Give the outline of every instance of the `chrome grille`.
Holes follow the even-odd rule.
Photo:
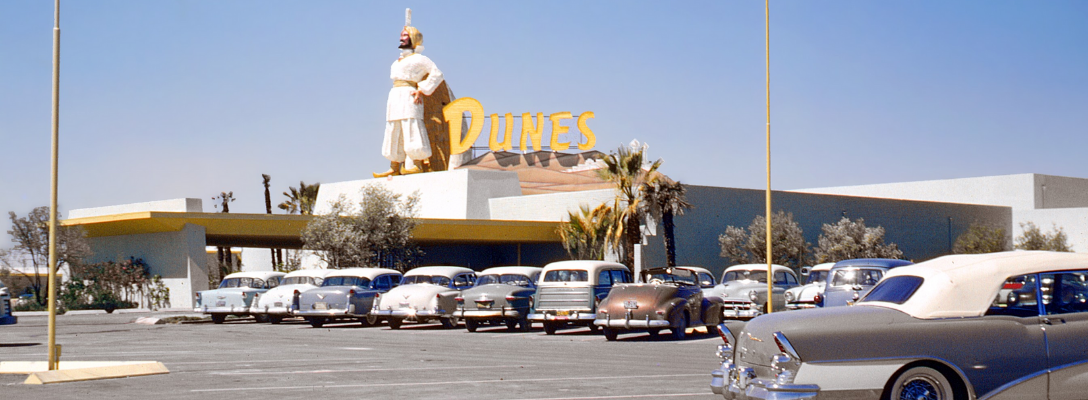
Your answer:
[[[560,287],[544,287],[538,289],[535,307],[538,310],[556,310],[579,309],[591,309],[592,305],[590,288],[582,287],[578,288]]]

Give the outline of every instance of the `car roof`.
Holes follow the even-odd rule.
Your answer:
[[[472,269],[458,266],[429,266],[425,267],[420,267],[410,270],[404,274],[404,276],[427,275],[433,276],[436,275],[450,277],[452,278],[458,274],[465,273],[470,273],[474,272]]]
[[[696,266],[677,266],[674,268],[684,269],[692,271],[698,273],[705,273],[709,275],[713,276],[713,273],[707,269],[702,267]]]
[[[518,274],[525,275],[530,277],[535,274],[539,273],[544,269],[539,267],[523,266],[502,266],[498,267],[494,267],[486,269],[478,274],[480,275],[489,274]]]
[[[728,267],[724,272],[728,272],[740,270],[755,270],[766,271],[767,267],[767,264],[739,264],[732,266]],[[796,275],[791,268],[776,264],[773,264],[773,271],[774,273],[787,271],[792,274]]]
[[[896,309],[921,319],[968,317],[981,316],[988,310],[1007,278],[1014,276],[1051,271],[1088,269],[1088,254],[1040,251],[1013,251],[1007,252],[973,255],[950,255],[909,266],[890,269],[883,280],[898,276],[916,276],[924,279],[922,284],[910,298],[902,304],[883,302],[860,302],[856,305],[878,306]]]
[[[392,274],[401,275],[401,272],[395,270],[382,268],[350,268],[346,269],[334,270],[324,277],[327,278],[342,276],[363,277],[371,279],[384,274]]]
[[[811,267],[810,271],[826,271],[830,270],[835,263],[821,263]]]
[[[620,269],[627,270],[627,267],[622,264],[611,262],[591,260],[569,260],[550,263],[544,267],[543,271],[560,270],[586,270],[595,273],[601,270],[608,269]]]
[[[285,278],[301,276],[310,277],[325,277],[334,270],[316,268],[314,269],[302,269],[290,272],[285,275]]]
[[[246,271],[242,272],[231,273],[222,279],[241,278],[257,278],[266,280],[271,277],[282,277],[286,275],[286,274],[282,272],[270,271]]]
[[[913,264],[912,262],[905,260],[877,258],[862,258],[858,259],[852,259],[839,261],[831,268],[837,268],[855,266],[859,267],[862,266],[868,266],[888,268],[893,268]]]

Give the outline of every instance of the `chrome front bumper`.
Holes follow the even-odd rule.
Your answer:
[[[612,319],[608,317],[604,319],[595,319],[594,324],[598,326],[612,328],[637,329],[660,328],[670,328],[670,320],[650,319],[648,317],[644,319],[631,319],[624,317],[625,318]]]
[[[750,305],[741,306],[740,304],[724,304],[722,310],[723,318],[732,319],[749,319],[754,318],[763,314],[763,311],[757,307],[754,308]]]
[[[570,311],[573,315],[555,315],[556,311],[546,311],[542,312],[529,314],[528,319],[531,321],[536,321],[538,322],[545,321],[549,322],[554,321],[564,322],[577,321],[582,321],[591,322],[596,320],[596,314],[592,312]]]
[[[748,400],[752,399],[769,400],[811,400],[829,398],[821,395],[819,385],[778,384],[771,380],[754,378],[754,372],[749,368],[740,368],[728,362],[723,362],[720,368],[712,371],[711,389],[713,393],[722,395],[724,399],[737,400]]]

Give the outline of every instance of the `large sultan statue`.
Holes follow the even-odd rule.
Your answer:
[[[406,11],[406,24],[400,35],[400,56],[391,66],[391,76],[393,87],[389,93],[387,102],[386,125],[381,155],[390,160],[390,170],[372,175],[376,178],[422,172],[431,170],[432,144],[428,137],[427,126],[424,114],[424,96],[430,96],[440,87],[446,92],[442,73],[430,59],[420,53],[423,49],[423,38],[419,30],[411,25],[411,9]],[[449,97],[447,93],[442,93],[446,103]],[[445,169],[445,165],[435,166],[439,170]],[[449,154],[442,154],[441,161],[447,158]]]

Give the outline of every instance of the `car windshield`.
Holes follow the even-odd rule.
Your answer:
[[[736,270],[732,271],[726,272],[723,278],[723,282],[747,280],[762,282],[766,282],[766,271],[750,270]]]
[[[671,272],[667,269],[655,269],[644,272],[644,281],[648,283],[669,283],[691,285],[695,285],[696,283],[695,275],[690,271],[679,269],[673,269]]]
[[[910,298],[920,286],[924,282],[923,278],[915,276],[895,276],[881,282],[868,293],[860,302],[886,302],[898,304],[902,304]]]
[[[347,276],[332,276],[324,279],[321,286],[325,287],[332,286],[349,286],[370,287],[370,279],[365,277]]]
[[[258,278],[253,278],[244,277],[240,278],[230,278],[223,280],[219,286],[219,288],[263,288],[264,284],[264,281]]]
[[[807,279],[806,284],[821,283],[826,282],[828,275],[828,271],[815,271],[811,272]]]
[[[850,269],[841,269],[832,271],[833,275],[831,285],[833,286],[856,285],[871,286],[879,282],[884,272],[878,269],[858,269],[852,268]]]
[[[519,274],[488,274],[479,277],[476,281],[475,286],[481,286],[489,284],[505,284],[524,287],[531,286],[531,279],[527,276]]]
[[[544,282],[588,282],[588,271],[584,270],[553,270],[547,272],[545,275]]]
[[[405,276],[402,284],[432,284],[440,286],[449,286],[450,282],[450,278],[443,276],[417,275]]]
[[[281,285],[306,284],[321,286],[321,278],[312,277],[306,276],[294,276],[292,277],[288,277],[284,279]]]

